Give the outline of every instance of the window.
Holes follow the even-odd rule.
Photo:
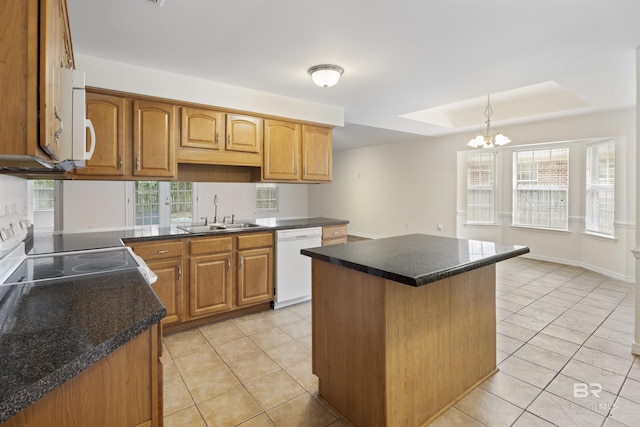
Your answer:
[[[568,147],[556,147],[514,152],[514,225],[567,230],[568,226],[568,196],[569,174],[568,159],[569,151]]]
[[[135,181],[135,225],[155,225],[159,224],[159,192],[158,188],[159,184],[157,181]]]
[[[54,188],[54,180],[33,180],[33,209],[36,211],[49,210],[53,210],[55,205]]]
[[[256,184],[256,209],[259,211],[278,211],[278,189],[277,184]]]
[[[585,219],[586,227],[586,231],[614,236],[614,206],[615,202],[614,195],[615,155],[615,144],[612,139],[611,141],[601,142],[587,145],[586,185],[586,215]]]
[[[495,224],[496,220],[496,183],[495,176],[496,152],[473,152],[469,154],[467,165],[467,223],[488,224]]]
[[[171,216],[170,221],[172,224],[183,223],[191,223],[193,216],[193,184],[189,182],[170,182],[170,204]]]
[[[186,182],[137,181],[133,183],[134,187],[134,225],[157,225],[163,227],[167,227],[173,224],[191,223],[193,218],[194,184]]]

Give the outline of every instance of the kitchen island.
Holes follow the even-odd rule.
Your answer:
[[[529,252],[527,247],[425,235],[410,235],[301,250],[302,254],[312,257],[312,340],[313,371],[319,378],[319,395],[356,426],[421,426],[432,420],[485,379],[496,372],[495,263]]]

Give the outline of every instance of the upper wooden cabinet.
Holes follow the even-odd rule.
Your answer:
[[[87,118],[92,121],[96,136],[96,147],[92,158],[86,162],[86,167],[73,170],[72,178],[85,179],[112,179],[116,180],[157,179],[175,179],[177,170],[176,147],[178,132],[177,126],[176,107],[168,103],[131,98],[108,91],[103,92],[89,89],[86,98]]]
[[[40,90],[40,96],[44,96],[44,103],[41,107],[41,132],[44,136],[40,142],[41,146],[53,160],[62,160],[59,155],[60,147],[60,136],[64,129],[64,121],[67,121],[67,132],[70,131],[71,117],[63,117],[60,102],[60,68],[74,68],[73,56],[66,4],[66,0],[51,0],[49,1],[41,1],[41,42],[46,48],[40,52],[44,69],[40,76],[40,86],[45,88],[44,92]]]
[[[92,121],[98,141],[92,158],[86,162],[86,167],[75,170],[73,174],[83,176],[89,175],[100,176],[118,176],[123,177],[130,174],[131,156],[125,149],[130,146],[127,120],[130,116],[129,106],[130,102],[123,97],[94,93],[87,91],[86,99],[87,118]]]
[[[72,45],[65,0],[23,0],[3,2],[0,8],[0,22],[2,45],[0,56],[0,97],[2,101],[0,108],[0,156],[12,156],[3,160],[3,166],[32,166],[39,162],[51,162],[58,159],[59,139],[65,118],[70,124],[70,118],[61,117],[59,82],[59,67],[74,68]]]
[[[227,138],[226,149],[229,151],[235,151],[251,153],[260,153],[261,151],[263,133],[262,130],[262,119],[250,116],[235,114],[227,114],[226,126]]]
[[[305,181],[314,182],[331,181],[331,161],[332,157],[331,144],[331,129],[317,126],[303,125],[291,122],[272,120],[265,120],[265,136],[262,175],[263,181]]]
[[[210,109],[181,107],[181,135],[178,150],[178,163],[231,165],[238,166],[261,166],[262,162],[261,154],[262,150],[263,122],[262,118],[238,114],[226,113]]]
[[[331,181],[332,177],[332,134],[331,129],[323,127],[306,125],[302,125],[302,147],[301,151],[302,159],[302,180],[307,181]]]
[[[300,178],[299,167],[301,136],[301,125],[296,123],[274,120],[265,120],[263,166],[262,170],[263,176],[263,180],[291,180],[295,181]]]
[[[199,149],[214,150],[220,150],[225,143],[225,114],[220,112],[204,109],[182,107],[181,110],[181,132],[180,147],[187,147]]]
[[[175,106],[159,102],[143,100],[133,100],[133,150],[134,162],[133,175],[143,177],[166,177],[170,178],[175,176],[177,167],[176,158],[176,110]]]

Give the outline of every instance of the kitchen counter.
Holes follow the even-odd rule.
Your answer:
[[[480,241],[459,239],[419,234],[401,236],[355,242],[349,244],[301,250],[302,254],[321,260],[412,286],[420,286],[530,252],[528,247]]]
[[[4,286],[0,286],[0,423],[11,417],[146,330],[166,316],[166,311],[156,295],[137,270],[94,275],[89,278],[77,277]],[[215,236],[308,227],[347,224],[348,221],[325,218],[282,219],[256,219],[242,222],[259,223],[259,227],[213,233],[188,233],[173,226],[166,228],[145,226],[119,230],[77,233],[35,233],[25,240],[25,250],[28,255],[34,255],[115,247],[131,242],[192,237],[208,235]]]
[[[89,276],[82,276],[5,286],[0,286],[0,422],[3,422],[67,381],[160,321],[167,312],[137,269]]]
[[[202,236],[217,236],[231,234],[250,233],[264,231],[271,231],[311,227],[321,227],[348,224],[348,221],[344,220],[320,217],[310,217],[312,218],[280,219],[271,218],[244,220],[238,222],[259,224],[258,227],[215,232],[195,233],[189,233],[175,227],[139,226],[129,229],[124,229],[109,231],[74,233],[36,233],[26,244],[27,255],[31,255],[79,250],[96,249],[109,247],[122,246],[124,242],[136,242]]]
[[[522,246],[414,234],[303,250],[302,254],[312,257],[312,370],[319,378],[319,395],[337,410],[353,425],[367,427],[408,425],[413,426],[426,425],[471,390],[496,372],[496,310],[495,263],[530,251]]]

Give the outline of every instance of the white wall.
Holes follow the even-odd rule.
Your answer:
[[[76,68],[86,73],[86,86],[91,86],[170,99],[259,113],[338,126],[344,126],[344,108],[293,98],[192,77],[84,55],[76,54],[75,58]]]
[[[458,199],[457,151],[467,150],[466,143],[473,134],[461,134],[429,139],[422,142],[392,144],[335,152],[333,160],[333,185],[309,188],[310,214],[348,219],[350,233],[373,237],[382,237],[411,233],[439,234],[448,236],[500,241],[530,246],[534,257],[581,265],[626,280],[634,277],[631,249],[635,231],[635,109],[624,110],[499,128],[514,141],[512,145],[517,145],[607,137],[617,137],[616,212],[616,242],[582,235],[584,216],[583,200],[572,200],[571,233],[520,230],[509,227],[464,227],[462,218],[457,215],[467,209]],[[503,219],[510,210],[510,193],[499,208]]]
[[[63,186],[64,197],[63,214],[63,231],[69,232],[92,231],[123,228],[133,225],[127,223],[127,210],[133,209],[127,199],[126,187],[128,182],[104,181],[64,181]],[[247,183],[197,183],[197,200],[194,215],[196,222],[206,215],[212,222],[214,214],[213,195],[218,194],[218,220],[221,221],[223,216],[235,214],[237,220],[252,219],[259,217],[268,217],[287,218],[308,216],[308,184],[279,184],[280,209],[276,212],[257,213],[255,207],[255,184]]]
[[[27,197],[27,181],[21,178],[18,178],[6,175],[0,175],[0,216],[3,216],[7,214],[19,214],[25,216],[29,216],[30,208],[30,202]]]

